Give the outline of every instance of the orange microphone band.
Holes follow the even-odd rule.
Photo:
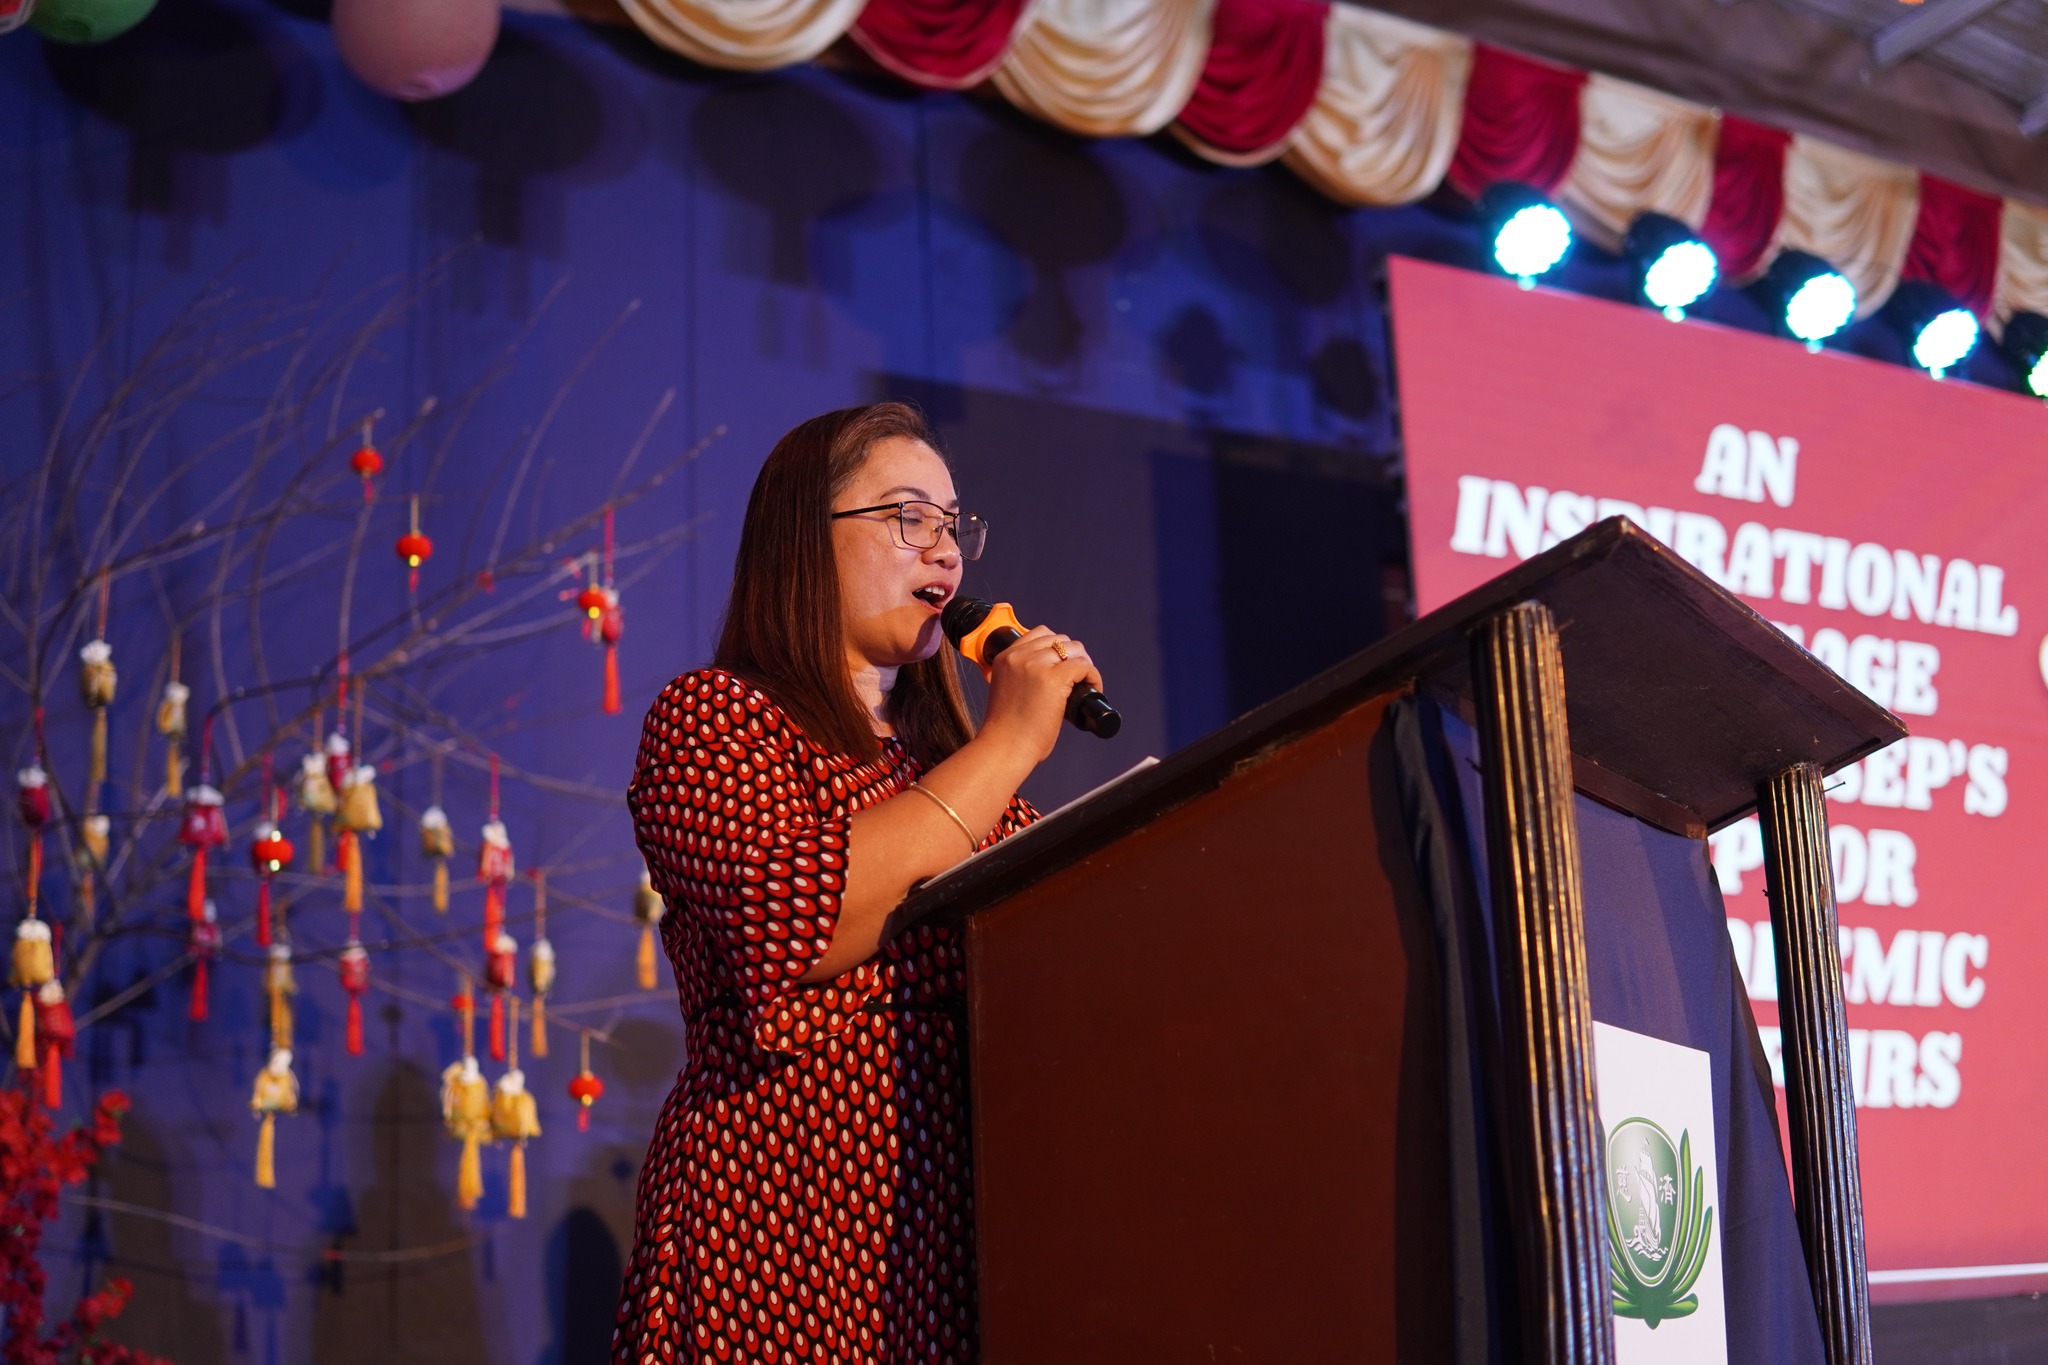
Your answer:
[[[1026,630],[1008,603],[995,603],[990,608],[986,616],[968,633],[959,640],[956,647],[963,656],[981,666],[986,677],[991,672],[986,647],[990,636],[1000,629],[1008,628],[1022,635]]]

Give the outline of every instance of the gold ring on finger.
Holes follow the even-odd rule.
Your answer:
[[[1069,656],[1069,652],[1064,641],[1056,637],[1052,642],[1053,648],[1057,656],[1061,661],[1065,661]]]

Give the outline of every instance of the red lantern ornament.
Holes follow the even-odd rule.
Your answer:
[[[228,836],[221,793],[203,780],[187,792],[178,839],[193,850],[193,859],[188,886],[187,906],[189,915],[195,922],[201,918],[206,901],[205,893],[208,850],[227,844]]]
[[[484,983],[491,996],[489,1035],[489,1050],[493,1061],[504,1061],[506,1057],[505,992],[512,988],[517,974],[518,951],[516,941],[509,933],[499,932],[486,956]]]
[[[205,900],[200,916],[191,921],[188,939],[188,953],[194,961],[193,985],[188,1014],[193,1022],[206,1022],[209,1012],[209,963],[219,953],[222,945],[222,937],[218,922],[217,908],[212,900]]]
[[[362,430],[362,443],[350,458],[350,466],[362,482],[365,503],[371,502],[374,497],[373,478],[383,471],[384,459],[371,442],[372,423],[365,421]]]
[[[409,530],[397,540],[395,548],[397,556],[408,566],[408,592],[416,592],[420,566],[433,554],[433,543],[419,528],[418,497],[411,498]]]
[[[581,1043],[581,1063],[579,1072],[568,1084],[568,1093],[579,1105],[577,1120],[579,1131],[588,1132],[590,1108],[604,1092],[604,1084],[591,1070],[589,1064],[589,1035],[584,1033]]]
[[[40,1076],[45,1107],[54,1110],[61,1107],[61,1061],[74,1055],[76,1029],[74,1017],[61,983],[53,979],[40,986],[35,994],[36,1039],[40,1054]]]
[[[257,911],[255,941],[258,946],[268,948],[272,940],[271,893],[272,877],[291,864],[295,848],[274,823],[267,821],[257,827],[250,849],[252,867],[258,876]]]
[[[361,1056],[363,1048],[362,998],[369,986],[370,960],[367,952],[358,940],[350,938],[338,958],[338,968],[342,986],[347,994],[346,1031],[346,1050],[350,1056]]]
[[[477,878],[485,885],[485,899],[483,940],[486,953],[493,949],[503,927],[506,889],[515,871],[514,858],[506,827],[495,816],[482,827]]]

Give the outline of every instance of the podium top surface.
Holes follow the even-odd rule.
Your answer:
[[[1905,726],[1722,587],[1624,517],[1606,520],[1490,581],[1163,761],[1009,840],[910,897],[895,915],[899,923],[971,912],[1079,859],[1223,782],[1231,773],[1376,695],[1413,685],[1458,710],[1470,710],[1469,633],[1479,622],[1522,601],[1548,605],[1559,627],[1575,779],[1582,791],[1671,829],[1702,835],[1750,812],[1764,778],[1796,762],[1811,762],[1830,772],[1904,737]]]

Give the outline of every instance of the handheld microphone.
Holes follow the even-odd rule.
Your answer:
[[[971,596],[955,596],[943,610],[941,618],[942,630],[960,653],[987,671],[996,656],[1026,633],[1008,603],[995,603]],[[1066,710],[1068,723],[1105,739],[1113,737],[1120,730],[1121,718],[1099,689],[1084,681],[1073,687]]]

